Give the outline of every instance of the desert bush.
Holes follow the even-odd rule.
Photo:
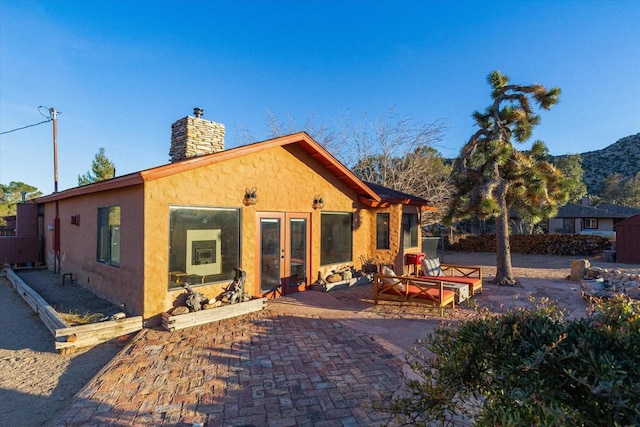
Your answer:
[[[558,308],[557,303],[544,299],[537,300],[530,297],[533,308],[517,308],[501,315],[490,315],[487,311],[479,320],[468,321],[457,328],[449,327],[439,328],[410,351],[407,361],[419,378],[407,380],[403,393],[388,403],[376,405],[379,410],[395,415],[394,421],[407,425],[431,425],[434,421],[446,425],[454,425],[462,422],[480,426],[563,425],[567,426],[640,425],[640,303],[619,298],[599,304],[588,318],[565,320],[563,311]]]
[[[58,312],[59,316],[67,323],[73,326],[82,325],[99,322],[104,316],[100,313],[94,313],[86,312],[82,314],[77,311],[73,311],[69,312]]]

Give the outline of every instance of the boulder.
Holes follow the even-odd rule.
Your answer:
[[[190,311],[188,307],[184,306],[178,306],[171,310],[171,315],[175,316],[189,313]]]
[[[326,282],[330,283],[334,283],[339,282],[343,280],[342,275],[338,273],[333,273],[326,278]]]
[[[576,282],[580,282],[584,277],[587,271],[590,266],[590,261],[584,259],[571,261],[571,271],[570,280]]]

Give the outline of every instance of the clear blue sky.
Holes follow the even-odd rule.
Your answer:
[[[43,121],[37,106],[55,107],[61,114],[58,121],[59,190],[77,186],[77,176],[86,172],[99,148],[104,147],[120,175],[168,163],[170,125],[199,106],[205,109],[205,118],[226,124],[228,148],[239,144],[239,129],[248,129],[258,141],[267,137],[268,110],[284,121],[291,115],[302,125],[312,115],[316,122],[332,123],[343,113],[358,116],[365,112],[373,119],[392,107],[400,115],[427,122],[444,118],[449,127],[438,150],[452,158],[475,130],[470,113],[486,108],[491,98],[486,76],[495,68],[510,76],[513,83],[528,84],[535,82],[562,88],[561,103],[543,114],[533,138],[545,140],[552,154],[579,153],[603,148],[623,137],[640,132],[640,0],[588,1],[134,1],[55,1],[0,0],[0,132]],[[53,192],[53,151],[51,122],[0,136],[0,184],[18,180],[35,186],[46,194]]]

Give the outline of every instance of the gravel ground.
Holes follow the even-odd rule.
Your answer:
[[[53,415],[66,406],[68,402],[122,347],[115,340],[71,354],[62,355],[55,350],[53,338],[38,316],[17,293],[5,277],[0,277],[0,309],[3,332],[0,336],[0,426],[40,426],[47,422]]]

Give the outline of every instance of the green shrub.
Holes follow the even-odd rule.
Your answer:
[[[377,405],[378,409],[395,415],[395,421],[409,425],[429,425],[435,421],[452,426],[464,420],[478,426],[564,425],[569,426],[640,425],[640,303],[619,298],[598,305],[588,318],[567,321],[555,302],[530,298],[535,308],[516,308],[502,315],[484,314],[481,319],[467,322],[457,328],[449,327],[439,328],[410,352],[406,360],[420,378],[407,380],[403,393],[389,403]]]

